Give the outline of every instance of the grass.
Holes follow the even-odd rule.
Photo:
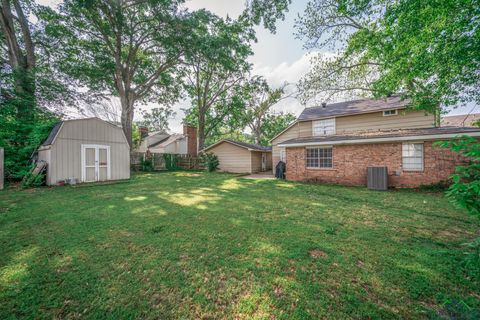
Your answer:
[[[11,190],[0,192],[0,319],[31,318],[188,319],[254,319],[437,318],[479,318],[480,286],[478,281],[469,278],[462,264],[465,247],[461,245],[477,237],[479,222],[451,205],[441,194],[408,191],[374,192],[361,188],[304,184],[270,180],[249,180],[226,174],[176,172],[139,175],[127,182],[105,185],[47,188],[19,191]]]

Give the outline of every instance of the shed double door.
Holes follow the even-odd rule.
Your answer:
[[[111,176],[110,150],[110,146],[100,145],[82,145],[82,182],[88,182],[103,181],[110,180]]]

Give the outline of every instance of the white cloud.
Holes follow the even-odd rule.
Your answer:
[[[311,59],[318,56],[320,53],[305,53],[297,60],[291,63],[283,62],[273,68],[268,66],[263,66],[259,64],[255,64],[253,70],[253,74],[264,76],[272,87],[278,87],[282,85],[286,82],[291,85],[287,87],[287,91],[290,92],[297,90],[296,86],[299,80],[310,70],[311,64]],[[278,104],[274,106],[274,110],[278,112],[291,112],[298,116],[305,107],[296,98],[289,98],[279,102]],[[333,53],[321,53],[321,55],[325,57],[330,57],[334,55]]]

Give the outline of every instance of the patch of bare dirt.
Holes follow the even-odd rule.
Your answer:
[[[314,250],[310,250],[309,253],[310,256],[315,259],[326,257],[329,256],[324,251],[317,249],[312,249]]]

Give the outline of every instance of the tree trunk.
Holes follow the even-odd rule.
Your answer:
[[[197,138],[197,154],[202,150],[203,150],[205,142],[205,112],[199,112],[202,110],[199,110],[198,119]]]
[[[132,132],[133,121],[134,113],[134,101],[135,100],[130,97],[120,97],[122,110],[121,115],[121,123],[123,131],[126,137],[128,143],[130,147],[130,149],[133,149]]]
[[[261,131],[259,127],[256,127],[255,130],[254,134],[255,136],[255,142],[256,144],[260,144],[261,142]]]

